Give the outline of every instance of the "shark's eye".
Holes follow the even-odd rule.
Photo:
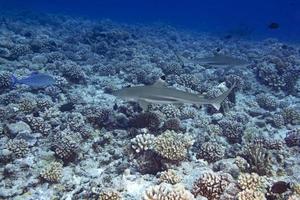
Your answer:
[[[129,85],[125,86],[125,88],[130,88],[131,86],[132,85]]]
[[[160,78],[163,80],[166,80],[166,76],[164,75],[163,74]]]

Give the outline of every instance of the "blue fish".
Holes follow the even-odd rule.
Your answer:
[[[12,76],[12,79],[13,85],[20,84],[24,84],[29,86],[33,88],[44,88],[52,85],[55,83],[55,79],[51,76],[46,74],[37,72],[33,72],[27,77],[26,78],[18,79],[14,76]]]

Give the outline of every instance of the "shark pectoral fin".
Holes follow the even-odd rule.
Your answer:
[[[163,80],[160,78],[151,86],[160,87],[166,87],[167,85],[167,83]]]
[[[217,110],[220,110],[221,106],[221,104],[219,103],[212,103],[214,104],[210,104]]]
[[[215,108],[218,110],[220,110],[221,106],[221,104],[228,96],[236,85],[236,82],[234,82],[232,86],[229,88],[231,89],[229,89],[221,95],[215,98],[214,101],[213,100],[210,104]]]
[[[143,100],[138,100],[138,102],[141,108],[145,111],[148,109],[149,103],[147,101]]]

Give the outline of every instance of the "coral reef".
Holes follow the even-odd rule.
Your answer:
[[[161,121],[160,120],[159,116],[156,113],[152,112],[145,112],[147,113],[142,113],[136,116],[129,120],[129,126],[135,127],[138,128],[147,128],[150,130],[157,130],[160,126]]]
[[[139,153],[143,151],[150,150],[154,147],[153,146],[155,140],[155,136],[151,134],[141,134],[137,136],[131,140],[131,146],[133,150],[137,153]]]
[[[159,177],[160,182],[164,182],[166,183],[173,184],[173,185],[178,183],[180,182],[182,178],[178,175],[177,175],[175,170],[169,169],[169,170],[161,172],[160,176]]]
[[[197,158],[199,159],[203,159],[209,162],[214,162],[223,158],[225,153],[225,148],[221,145],[216,142],[206,142],[201,145],[201,146],[198,153],[197,154]]]
[[[59,182],[62,177],[62,173],[63,165],[61,163],[57,162],[51,162],[50,164],[43,169],[42,170],[40,173],[41,178],[45,180],[46,181],[53,183]]]
[[[250,171],[253,172],[254,172],[260,175],[265,175],[271,173],[271,155],[269,151],[265,148],[263,144],[251,142],[245,145],[241,154],[241,155],[248,163],[250,167]]]
[[[64,15],[12,11],[0,12],[0,199],[108,199],[182,200],[205,199],[212,200],[299,199],[300,107],[299,101],[300,87],[300,63],[299,44],[280,41],[275,39],[257,40],[224,39],[208,32],[194,32],[161,24],[124,24],[111,21],[72,17]],[[170,104],[153,103],[145,111],[135,99],[122,99],[114,95],[113,91],[122,88],[154,84],[159,78],[164,79],[168,87],[201,96],[210,103],[235,83],[235,87],[222,104],[221,109],[217,110],[208,105],[177,104],[173,98]],[[25,78],[35,71],[49,75],[56,81],[43,89],[18,82],[14,78]],[[200,60],[216,55],[225,55],[247,61],[247,67],[200,64]]]
[[[0,75],[0,92],[5,89],[7,89],[11,87],[13,83],[12,80],[12,75],[7,72],[1,72]]]
[[[120,195],[116,192],[112,191],[104,191],[100,193],[98,199],[99,200],[121,200],[121,199]]]
[[[200,177],[194,184],[192,193],[196,196],[200,195],[205,197],[209,200],[221,199],[220,198],[221,196],[230,182],[230,175],[225,174],[227,175],[213,173],[207,172],[200,176]]]
[[[273,97],[269,96],[265,95],[267,94],[260,94],[256,95],[256,100],[258,104],[261,108],[263,108],[267,110],[276,110],[277,104],[276,100]]]
[[[179,133],[175,133],[177,132],[167,130],[162,134],[156,137],[153,149],[156,152],[162,157],[172,161],[179,161],[185,159],[187,156],[188,148],[192,145],[194,141],[189,136]]]
[[[228,120],[224,119],[219,122],[219,124],[222,129],[222,135],[223,135],[227,138],[230,143],[239,143],[241,142],[244,131],[244,127],[242,123],[235,121]]]
[[[26,141],[22,139],[12,139],[14,140],[9,140],[7,144],[7,149],[12,152],[12,157],[15,158],[21,158],[27,155],[29,151],[29,149],[28,145]]]
[[[262,177],[255,173],[247,174],[247,173],[245,174],[241,174],[238,178],[238,183],[239,187],[243,190],[248,190],[257,191],[262,189],[264,183]]]
[[[192,194],[187,190],[186,190],[181,186],[172,186],[165,184],[161,184],[159,185],[153,186],[147,189],[142,199],[145,200],[194,200],[194,198]]]
[[[248,190],[244,190],[244,191],[238,193],[237,198],[239,200],[266,200],[264,193],[263,193],[259,191]]]

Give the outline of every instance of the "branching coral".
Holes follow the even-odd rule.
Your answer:
[[[284,137],[285,142],[288,147],[299,146],[300,148],[300,128],[298,128],[287,132],[285,139]]]
[[[154,144],[154,150],[161,156],[172,161],[176,161],[183,160],[187,155],[188,148],[192,145],[194,141],[188,136],[183,134],[175,133],[177,132],[167,130],[162,134],[157,137]]]
[[[244,190],[244,191],[238,193],[237,198],[239,200],[266,200],[264,193],[263,193],[259,191],[248,190]]]
[[[33,99],[27,98],[25,98],[21,100],[19,104],[19,109],[21,112],[28,113],[32,113],[36,107],[37,106],[35,101]]]
[[[0,91],[8,88],[11,87],[13,82],[12,83],[12,78],[11,74],[10,74],[6,72],[3,73],[2,71],[0,74]]]
[[[49,182],[59,182],[62,176],[62,172],[63,166],[61,163],[57,162],[53,162],[51,163],[41,171],[40,176],[45,180]]]
[[[98,199],[99,200],[121,200],[121,198],[118,192],[112,191],[104,191],[100,193]]]
[[[192,193],[196,196],[200,195],[205,197],[209,200],[218,200],[221,196],[230,182],[230,180],[229,175],[220,174],[207,172],[208,173],[203,174],[194,184]]]
[[[64,77],[65,77],[72,82],[76,83],[80,83],[85,81],[86,77],[85,72],[81,69],[82,68],[74,63],[70,63],[66,65],[63,65],[62,70]]]
[[[300,125],[300,110],[296,108],[291,107],[287,107],[282,110],[281,114],[283,117],[285,124]]]
[[[159,117],[156,113],[152,112],[144,112],[146,113],[142,113],[136,116],[131,119],[130,118],[129,124],[130,126],[138,128],[147,128],[150,130],[157,130],[160,126],[161,121]]]
[[[285,50],[281,49],[276,52],[272,52],[272,54],[265,57],[264,60],[259,63],[256,69],[258,79],[264,84],[274,89],[275,90],[282,90],[288,93],[290,93],[294,92],[296,82],[299,77],[299,75],[300,71],[295,68],[294,66],[296,63],[295,57],[290,54],[292,53],[287,53],[283,55],[284,54],[280,51],[284,51]]]
[[[148,150],[153,148],[154,140],[155,140],[155,136],[151,134],[139,134],[141,135],[137,135],[135,138],[131,139],[131,146],[133,150],[135,150],[136,153],[140,153],[140,152]]]
[[[259,94],[256,96],[256,100],[258,104],[260,107],[265,109],[268,110],[273,111],[271,110],[276,110],[277,104],[276,99],[271,96],[269,96],[265,94]]]
[[[242,151],[241,156],[247,161],[250,166],[250,170],[260,175],[265,175],[270,173],[271,171],[271,156],[269,151],[265,148],[263,144],[257,143],[250,143],[246,144]]]
[[[42,117],[33,117],[32,115],[28,115],[25,120],[30,126],[33,132],[34,132],[42,133],[44,135],[48,135],[51,131],[52,128],[51,125],[46,122],[45,121]]]
[[[11,151],[12,152],[12,156],[15,158],[21,158],[25,156],[29,151],[29,149],[28,145],[26,141],[22,139],[15,139],[13,140],[9,140],[7,144],[7,149]]]
[[[179,119],[175,118],[169,118],[171,119],[166,120],[163,125],[162,127],[163,131],[170,130],[179,131],[181,128],[181,121]]]
[[[73,135],[68,135],[64,132],[60,134],[58,134],[53,138],[52,139],[51,143],[51,148],[55,153],[56,156],[66,162],[72,161],[77,157],[79,146],[78,141],[73,138],[77,136]]]
[[[175,81],[179,84],[196,91],[201,91],[200,86],[201,88],[201,83],[198,78],[195,78],[197,77],[191,74],[182,74],[180,75],[175,75]]]
[[[176,184],[180,182],[182,178],[178,175],[177,174],[175,170],[173,170],[169,169],[169,170],[162,172],[159,178],[160,182],[170,183],[171,184]]]
[[[221,145],[216,142],[206,142],[202,144],[198,153],[197,156],[198,159],[203,159],[209,162],[214,162],[223,158],[225,153],[225,148]]]
[[[168,105],[163,105],[160,107],[160,111],[164,114],[166,118],[175,118],[180,116],[181,114],[180,110],[176,106],[171,104],[166,104]]]
[[[219,124],[222,129],[222,134],[227,138],[229,142],[234,143],[240,143],[244,132],[244,128],[243,124],[236,121],[228,120],[223,120],[219,122]]]
[[[257,191],[263,188],[264,187],[264,183],[262,177],[255,173],[250,173],[252,174],[244,173],[246,174],[242,174],[238,177],[238,181],[239,187],[243,190],[250,190]]]
[[[186,190],[181,186],[178,185],[172,186],[168,184],[161,184],[159,185],[153,186],[147,189],[142,199],[145,200],[194,200],[194,196],[187,190]]]

